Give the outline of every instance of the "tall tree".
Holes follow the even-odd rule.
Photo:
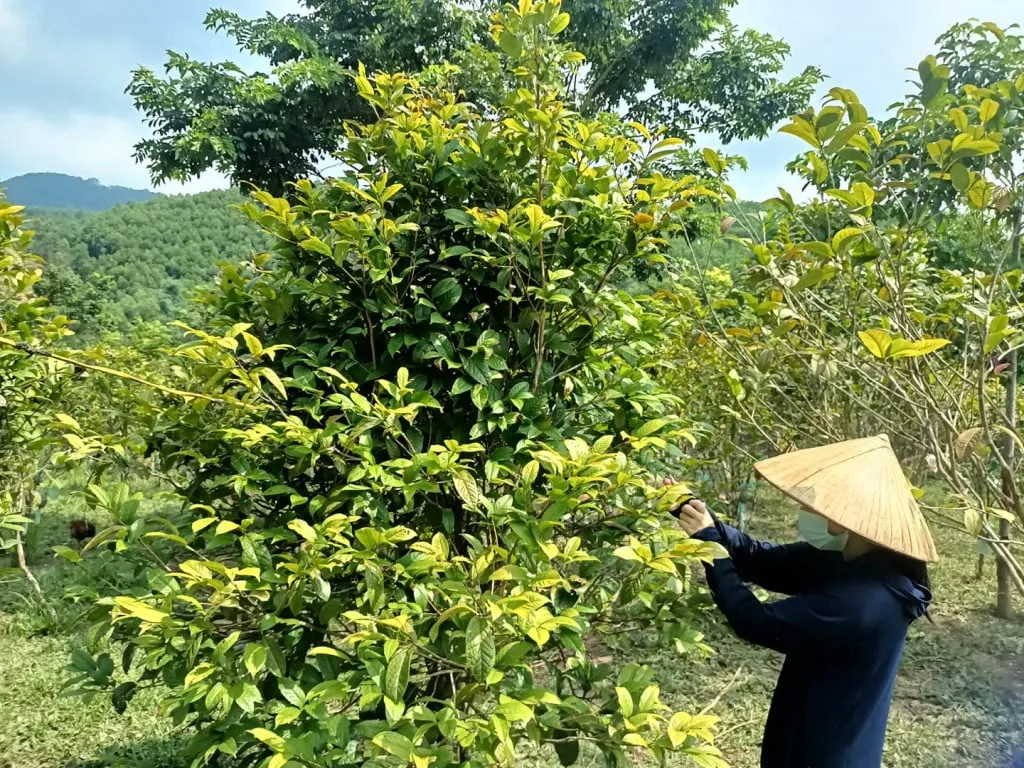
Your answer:
[[[209,12],[206,28],[229,35],[245,53],[266,59],[267,72],[249,72],[230,62],[205,63],[171,52],[164,77],[140,67],[127,89],[155,135],[136,146],[136,159],[147,164],[155,182],[190,178],[211,169],[227,174],[237,183],[248,181],[278,192],[287,181],[314,175],[325,159],[338,149],[345,138],[345,121],[372,119],[349,74],[362,62],[368,70],[418,73],[446,62],[458,66],[457,85],[484,108],[503,92],[498,55],[487,34],[489,18],[502,4],[496,0],[302,0],[303,12],[279,17],[269,14],[253,21],[220,9]],[[790,49],[783,41],[751,30],[741,31],[728,22],[728,11],[738,0],[572,0],[564,5],[574,20],[566,32],[567,42],[587,56],[588,65],[568,84],[570,97],[582,112],[618,111],[633,119],[668,125],[675,131],[707,131],[729,140],[763,136],[781,119],[804,107],[821,74],[811,66],[790,81],[778,77]]]

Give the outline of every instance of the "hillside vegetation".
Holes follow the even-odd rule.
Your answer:
[[[195,288],[212,280],[221,262],[235,263],[271,246],[268,238],[234,208],[244,200],[236,191],[215,191],[196,194],[157,198],[143,203],[130,203],[100,213],[51,209],[34,211],[29,224],[37,231],[32,249],[48,262],[40,290],[62,312],[74,319],[79,340],[92,340],[106,330],[124,330],[137,321],[169,321],[191,308],[189,300]],[[714,265],[729,269],[739,267],[748,251],[738,240],[721,238],[716,219],[707,232],[697,232],[695,252],[703,266]],[[761,203],[741,202],[736,205],[729,235],[763,239],[767,208]],[[676,267],[692,268],[689,244],[681,238],[674,250]],[[642,269],[644,280],[623,283],[631,290],[643,291],[661,279],[661,274]]]
[[[168,320],[181,313],[193,288],[213,278],[219,262],[235,262],[247,258],[254,249],[265,248],[266,238],[233,207],[243,200],[237,192],[216,191],[186,196],[162,197],[143,203],[131,203],[97,214],[46,212],[36,214],[30,224],[37,231],[33,249],[49,263],[41,289],[60,310],[79,321],[78,333],[88,336],[105,329],[119,329],[136,320]]]
[[[149,190],[103,185],[96,179],[87,179],[60,173],[30,173],[0,181],[0,187],[9,199],[18,200],[19,204],[34,208],[48,208],[88,211],[103,211],[124,203],[146,201],[158,196]]]

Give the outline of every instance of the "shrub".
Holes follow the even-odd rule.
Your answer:
[[[39,589],[25,563],[24,534],[33,519],[29,515],[34,505],[36,481],[50,434],[48,428],[53,420],[52,407],[72,378],[73,370],[54,361],[27,353],[56,341],[69,333],[67,319],[53,312],[44,298],[35,295],[34,288],[42,275],[42,260],[28,253],[32,232],[22,229],[24,207],[10,204],[0,194],[0,551],[15,549],[20,566],[42,600]]]
[[[258,191],[244,209],[278,244],[243,267],[227,269],[208,300],[225,325],[178,350],[184,367],[215,400],[173,405],[153,413],[151,451],[163,471],[175,476],[189,510],[180,520],[150,519],[146,528],[111,532],[122,550],[152,553],[151,589],[103,600],[94,638],[125,641],[124,670],[134,670],[114,691],[121,702],[152,680],[167,685],[166,712],[198,730],[191,749],[200,763],[224,752],[254,766],[512,765],[517,741],[554,745],[563,764],[575,763],[581,741],[594,743],[614,765],[634,746],[659,756],[676,749],[704,765],[719,764],[709,730],[714,718],[667,711],[652,670],[632,664],[617,674],[588,657],[590,635],[656,627],[683,652],[705,650],[688,621],[693,612],[687,565],[717,554],[713,545],[687,540],[666,521],[665,509],[681,491],[649,485],[645,464],[682,435],[677,401],[655,385],[642,364],[675,318],[656,300],[615,291],[609,279],[619,267],[641,260],[655,263],[694,202],[712,195],[696,178],[665,179],[656,166],[682,143],[615,120],[584,120],[563,106],[558,89],[581,60],[552,39],[569,21],[557,2],[524,2],[496,21],[492,32],[519,84],[496,115],[481,115],[442,86],[426,86],[400,74],[357,75],[356,88],[380,118],[369,126],[352,125],[340,162],[351,174],[320,186],[300,181],[291,202]],[[115,685],[108,656],[79,659],[82,691]]]

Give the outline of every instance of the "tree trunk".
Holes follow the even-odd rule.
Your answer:
[[[997,585],[996,615],[1007,620],[1013,616],[1012,585],[1010,570],[1011,566],[1001,558],[997,558],[996,570]],[[1016,411],[1018,376],[1018,360],[1017,349],[1010,352],[1006,361],[1008,365],[1007,373],[1005,410],[1006,428],[1012,432],[1016,427]],[[1022,209],[1018,206],[1013,210],[1011,268],[1016,268],[1019,263],[1021,255],[1021,229]],[[1016,444],[1011,434],[1006,434],[1003,451],[1006,465],[1012,469],[1015,461]],[[1008,500],[1013,498],[1012,486],[1013,480],[1011,472],[1004,469],[1002,476],[1002,488],[1004,496]],[[998,532],[1000,540],[1007,542],[1011,536],[1011,524],[1005,520],[1000,520]]]
[[[1011,619],[1013,612],[1011,575],[1009,570],[1011,566],[1001,558],[997,558],[996,572],[997,576],[997,592],[996,613],[1000,618]],[[1017,369],[1017,353],[1015,349],[1008,356],[1009,374],[1006,385],[1006,412],[1007,428],[1011,430],[1015,429],[1016,423]],[[1015,440],[1008,434],[1004,442],[1003,451],[1007,466],[1013,467],[1015,459]],[[1002,479],[1003,493],[1007,499],[1012,498],[1012,478],[1010,472],[1004,470]],[[1011,526],[1007,520],[1000,520],[998,531],[1000,540],[1008,541],[1011,535]]]
[[[34,591],[39,601],[41,606],[47,613],[52,622],[57,623],[57,618],[56,611],[47,599],[39,583],[29,567],[26,560],[21,531],[16,534],[15,548],[16,556],[19,567]]]

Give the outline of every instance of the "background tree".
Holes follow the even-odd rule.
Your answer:
[[[1014,552],[1013,535],[1024,521],[1018,489],[1021,441],[1014,395],[1019,374],[1013,358],[1020,343],[1020,163],[1023,146],[1018,121],[1024,78],[1024,61],[1015,79],[961,84],[956,94],[946,91],[947,66],[930,57],[920,65],[921,81],[917,94],[882,123],[874,122],[852,92],[835,88],[824,107],[796,116],[784,129],[812,147],[794,163],[818,196],[803,206],[782,192],[773,224],[761,238],[742,238],[753,255],[746,274],[725,299],[709,295],[709,278],[697,263],[697,280],[706,304],[696,316],[695,336],[676,339],[676,354],[710,363],[719,371],[719,406],[741,426],[737,446],[753,458],[791,446],[887,432],[916,478],[924,475],[929,460],[951,495],[946,504],[932,505],[933,519],[982,538],[999,559],[999,612],[1009,614],[1011,588],[1024,592],[1024,572]],[[950,248],[949,237],[957,237],[953,269],[935,255]],[[984,25],[977,29],[1005,43],[1004,33]]]
[[[477,104],[495,106],[505,87],[497,55],[487,43],[488,17],[502,6],[497,0],[457,3],[452,0],[303,0],[303,14],[248,20],[227,11],[210,12],[206,27],[229,34],[242,50],[268,60],[269,72],[247,73],[232,63],[201,63],[181,54],[170,54],[165,79],[144,68],[136,70],[128,90],[155,135],[137,144],[135,156],[149,167],[154,181],[191,178],[211,168],[227,174],[237,183],[251,182],[278,194],[289,180],[316,176],[319,166],[343,144],[345,120],[368,120],[374,114],[358,96],[348,75],[361,62],[371,71],[419,73],[446,61],[461,68],[458,83]],[[567,38],[586,55],[589,64],[571,76],[566,96],[587,116],[609,110],[681,133],[698,130],[719,134],[726,140],[764,136],[780,120],[805,106],[821,74],[812,67],[789,81],[778,77],[790,49],[784,42],[751,30],[741,31],[727,21],[734,0],[612,0],[574,0],[565,7],[574,19]]]

